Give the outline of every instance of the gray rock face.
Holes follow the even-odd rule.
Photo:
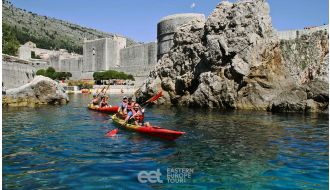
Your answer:
[[[272,27],[268,4],[263,0],[245,1],[236,3],[224,2],[220,3],[206,21],[196,19],[176,30],[174,37],[174,45],[168,53],[162,56],[156,69],[151,72],[146,82],[136,93],[138,100],[146,99],[154,94],[159,90],[165,91],[165,96],[157,103],[170,103],[176,105],[181,105],[201,107],[214,107],[226,109],[245,109],[281,111],[323,111],[323,106],[328,102],[322,102],[320,106],[315,104],[316,100],[308,96],[308,90],[312,85],[299,86],[284,64],[280,43]],[[302,104],[301,109],[288,106],[287,102],[294,105]],[[316,95],[322,91],[315,91]]]
[[[63,104],[68,103],[69,99],[62,86],[55,81],[47,77],[40,76],[36,76],[32,82],[17,88],[11,89],[6,91],[6,95],[3,98],[3,105],[10,106],[33,106],[43,104]]]
[[[329,42],[329,35],[327,31],[316,31],[308,35],[303,35],[298,38],[294,40],[281,40],[282,59],[286,68],[289,72],[292,78],[294,78],[297,84],[302,84],[310,82],[312,80],[317,79],[328,83],[329,69],[328,63],[329,61],[329,48],[328,50]]]

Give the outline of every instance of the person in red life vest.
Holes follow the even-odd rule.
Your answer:
[[[102,96],[101,99],[100,107],[102,108],[103,107],[109,107],[109,106],[108,102],[107,104],[108,98],[107,96]]]
[[[125,115],[127,114],[132,110],[135,103],[133,99],[131,98],[133,97],[129,97],[128,100],[128,101],[125,108],[123,112]]]
[[[142,109],[141,108],[138,103],[135,103],[132,110],[129,112],[125,120],[125,122],[133,123],[138,126],[150,126],[150,123],[148,122],[144,122],[144,110]]]

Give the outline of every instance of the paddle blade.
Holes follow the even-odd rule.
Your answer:
[[[118,130],[119,129],[115,129],[111,131],[108,132],[108,134],[107,132],[105,136],[109,137],[113,137],[117,134]]]
[[[152,102],[156,101],[156,100],[162,96],[162,91],[159,91],[156,95],[147,100],[145,103]]]

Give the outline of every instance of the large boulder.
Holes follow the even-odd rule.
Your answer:
[[[283,48],[273,28],[269,14],[269,6],[265,0],[256,0],[254,1],[242,1],[235,3],[224,1],[219,4],[206,21],[197,19],[179,27],[174,34],[174,45],[169,52],[161,57],[156,68],[152,71],[144,84],[136,93],[137,99],[142,100],[148,99],[159,90],[163,90],[165,95],[157,103],[203,107],[214,107],[226,109],[243,109],[287,111],[320,111],[327,107],[327,101],[317,102],[305,95],[301,95],[300,90],[306,94],[310,86],[306,83],[297,83],[297,78],[292,77],[286,62],[290,57],[281,55]],[[317,59],[324,62],[323,67],[328,68],[328,56],[321,54]],[[313,72],[313,79],[325,78],[326,72]],[[286,101],[297,106],[287,106]],[[319,47],[323,48],[328,43],[324,43]],[[318,38],[313,38],[317,42]],[[324,83],[329,83],[324,79]],[[309,79],[308,83],[313,82]],[[323,75],[318,77],[319,73]]]
[[[27,84],[17,88],[7,90],[5,95],[3,97],[2,104],[6,106],[34,106],[44,104],[66,104],[69,100],[69,99],[63,88],[60,84],[53,80],[47,77],[41,76],[36,76],[33,81]]]

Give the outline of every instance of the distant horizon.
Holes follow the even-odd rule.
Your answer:
[[[79,1],[81,6],[75,5],[76,0],[68,2],[61,0],[55,2],[42,0],[9,0],[15,7],[44,16],[51,17],[55,19],[61,20],[84,27],[93,29],[126,37],[138,42],[147,43],[157,40],[157,24],[163,17],[174,14],[189,13],[197,13],[204,14],[206,18],[211,14],[220,0],[211,0],[207,2],[200,0],[185,0],[178,2],[174,2],[170,5],[159,1],[152,3],[151,0],[139,0],[123,5],[123,2],[101,0],[97,3],[94,3],[92,7],[87,5],[88,1],[84,0]],[[273,27],[276,31],[299,30],[305,27],[320,26],[329,24],[329,2],[325,0],[306,1],[302,2],[298,0],[290,0],[289,2],[282,0],[268,0]],[[114,24],[108,24],[108,20],[103,17],[114,18]],[[124,14],[123,10],[135,10],[139,7],[138,12],[126,11],[131,13]],[[107,11],[107,7],[111,8],[115,7],[115,11],[111,12]],[[89,7],[93,13],[97,11],[97,14],[87,14]],[[145,10],[149,10],[151,16],[144,14]],[[97,7],[105,3],[107,6]],[[66,3],[67,7],[59,6]],[[74,12],[69,8],[75,8]],[[142,24],[135,20],[141,20]],[[154,8],[149,6],[154,4]],[[229,2],[237,2],[232,0]],[[123,20],[116,20],[120,18]],[[287,22],[282,22],[284,20]]]

